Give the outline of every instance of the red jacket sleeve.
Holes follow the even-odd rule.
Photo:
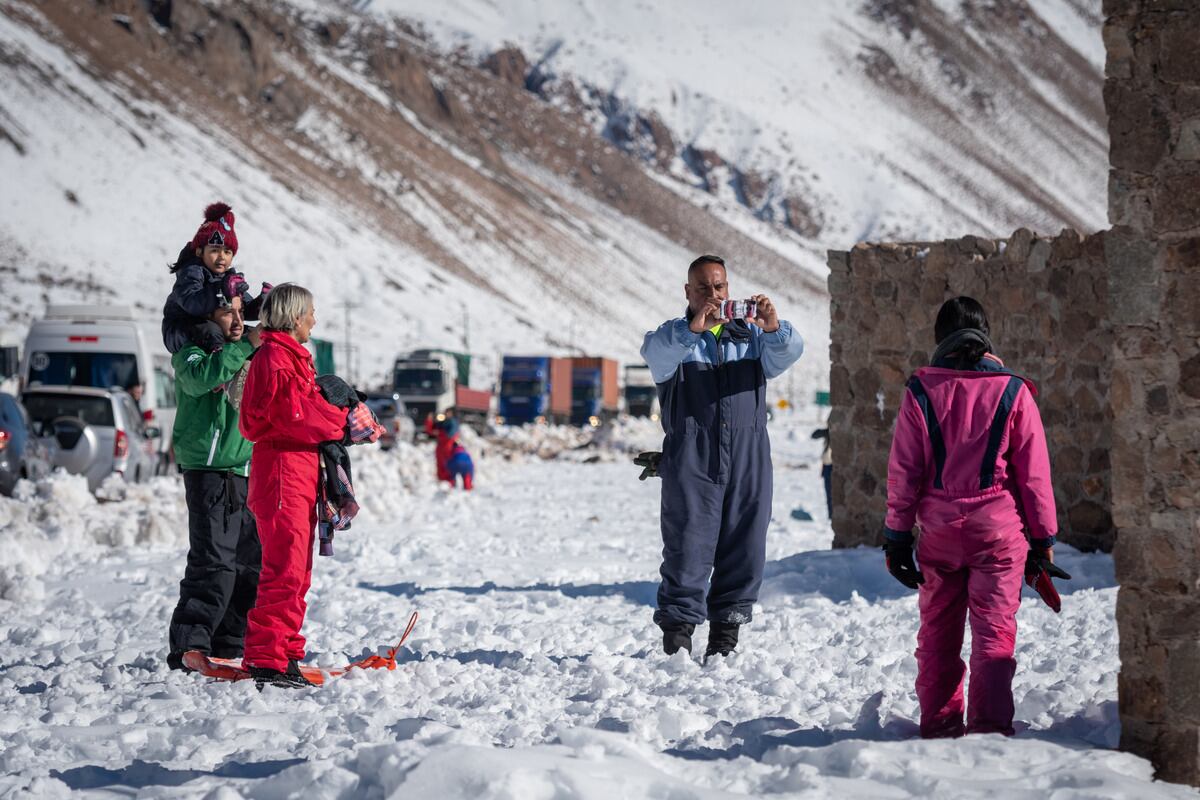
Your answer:
[[[1057,520],[1048,449],[1040,413],[1027,386],[1018,393],[1012,416],[1009,450],[1007,456],[1024,521],[1032,543],[1044,547],[1053,546],[1057,530]]]
[[[448,466],[448,462],[453,452],[453,440],[446,436],[445,433],[439,430],[435,453],[437,476],[439,480],[450,480],[451,477]]]
[[[324,399],[315,383],[306,381],[294,371],[280,367],[265,349],[259,352],[267,358],[255,357],[248,372],[239,417],[239,427],[244,437],[253,442],[276,441],[315,445],[322,442],[341,439],[345,432],[346,410],[334,406]]]
[[[890,453],[887,482],[888,494],[887,504],[888,508],[885,525],[887,538],[899,541],[911,541],[917,506],[925,479],[927,468],[932,459],[930,440],[924,417],[911,392],[906,390],[898,416]]]

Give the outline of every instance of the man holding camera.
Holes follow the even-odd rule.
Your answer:
[[[762,294],[743,302],[730,302],[724,261],[717,256],[702,255],[689,266],[685,293],[688,303],[687,316],[669,321],[645,336],[641,353],[658,387],[665,438],[658,473],[662,477],[661,526],[664,546],[655,622],[662,628],[664,651],[669,655],[683,648],[691,653],[691,637],[697,624],[710,621],[706,658],[728,654],[736,648],[740,625],[750,622],[764,571],[766,531],[771,517],[772,469],[767,431],[766,380],[782,374],[803,353],[803,341],[788,322],[780,320],[772,301]]]

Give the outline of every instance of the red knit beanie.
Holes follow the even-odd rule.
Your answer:
[[[235,217],[230,206],[219,201],[206,207],[204,215],[206,221],[200,226],[192,240],[191,244],[194,249],[201,249],[207,245],[215,245],[227,247],[236,255],[238,247],[237,239],[234,227]]]

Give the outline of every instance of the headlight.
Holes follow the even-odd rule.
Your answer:
[[[495,424],[500,425],[505,425],[505,418],[502,416],[495,416]]]
[[[596,416],[590,416],[588,420],[589,424],[593,427],[598,427],[600,424],[600,419]]]
[[[650,417],[652,421],[658,421],[659,419],[659,415],[657,414],[651,414],[651,417]]]
[[[445,421],[446,417],[447,416],[443,413],[439,413],[436,417],[436,421],[440,422]]]
[[[538,416],[535,420],[535,424],[542,425],[546,424],[547,420],[545,416]]]

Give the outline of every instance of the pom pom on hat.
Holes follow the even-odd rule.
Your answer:
[[[222,202],[218,202],[208,205],[205,209],[204,216],[206,221],[213,222],[219,221],[223,217],[228,215],[227,221],[231,224],[235,221],[232,212],[232,208],[227,204]]]

